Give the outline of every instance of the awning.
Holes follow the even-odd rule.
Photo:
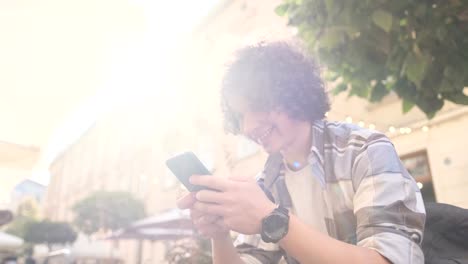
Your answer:
[[[117,240],[125,239],[146,240],[156,241],[167,240],[176,240],[193,236],[194,232],[189,229],[169,229],[147,228],[135,229],[129,228],[131,229],[123,229],[115,232],[110,236],[106,239]]]
[[[158,215],[152,216],[135,222],[128,227],[117,231],[107,238],[116,240],[121,239],[130,239],[158,241],[161,240],[175,240],[190,237],[194,235],[193,226],[188,211],[185,211],[177,209],[172,209]]]
[[[159,228],[164,229],[162,228],[179,229],[192,229],[192,224],[188,210],[172,209],[157,215],[142,219],[133,223],[129,228]]]

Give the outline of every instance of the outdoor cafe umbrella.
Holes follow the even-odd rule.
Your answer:
[[[116,240],[128,239],[147,240],[153,241],[168,240],[175,240],[189,237],[193,236],[194,232],[190,229],[171,229],[149,228],[129,228],[125,229],[122,229],[112,233],[107,239]]]
[[[192,230],[192,223],[190,219],[189,212],[186,210],[175,209],[171,209],[160,214],[142,219],[133,223],[130,228],[150,228],[171,229],[188,229]]]
[[[21,238],[2,232],[0,232],[0,250],[13,250],[19,248],[23,245],[23,241]]]
[[[147,240],[153,241],[168,240],[175,240],[194,236],[194,232],[191,220],[188,212],[177,209],[172,209],[158,215],[145,218],[135,222],[126,228],[115,231],[105,239],[117,240],[124,239]]]

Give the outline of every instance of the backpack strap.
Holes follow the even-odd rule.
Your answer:
[[[258,181],[259,186],[260,186],[271,201],[284,207],[289,209],[292,207],[292,203],[286,184],[284,176],[285,176],[285,170],[282,155],[278,153],[279,154],[273,154],[269,156],[265,164],[264,169],[262,175]]]

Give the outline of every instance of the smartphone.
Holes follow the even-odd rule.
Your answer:
[[[193,152],[185,152],[175,156],[167,160],[166,163],[167,166],[183,185],[191,192],[195,192],[206,189],[205,187],[194,185],[189,182],[189,178],[193,175],[211,175],[210,171],[206,168]]]

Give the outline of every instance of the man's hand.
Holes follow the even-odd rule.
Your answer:
[[[193,208],[193,206],[196,202],[195,193],[189,193],[177,201],[177,206],[181,209],[190,209],[190,215],[194,226],[201,235],[208,238],[217,239],[221,239],[226,237],[229,235],[229,231],[224,224],[221,217],[204,213]]]
[[[211,189],[219,190],[219,192],[207,190],[203,190],[196,193],[196,200],[192,207],[195,210],[207,214],[221,216],[226,227],[234,231],[244,234],[258,234],[261,230],[261,223],[262,219],[272,212],[276,206],[267,197],[255,181],[251,181],[232,179],[228,179],[220,177],[192,176],[189,181],[193,184],[207,187]]]

